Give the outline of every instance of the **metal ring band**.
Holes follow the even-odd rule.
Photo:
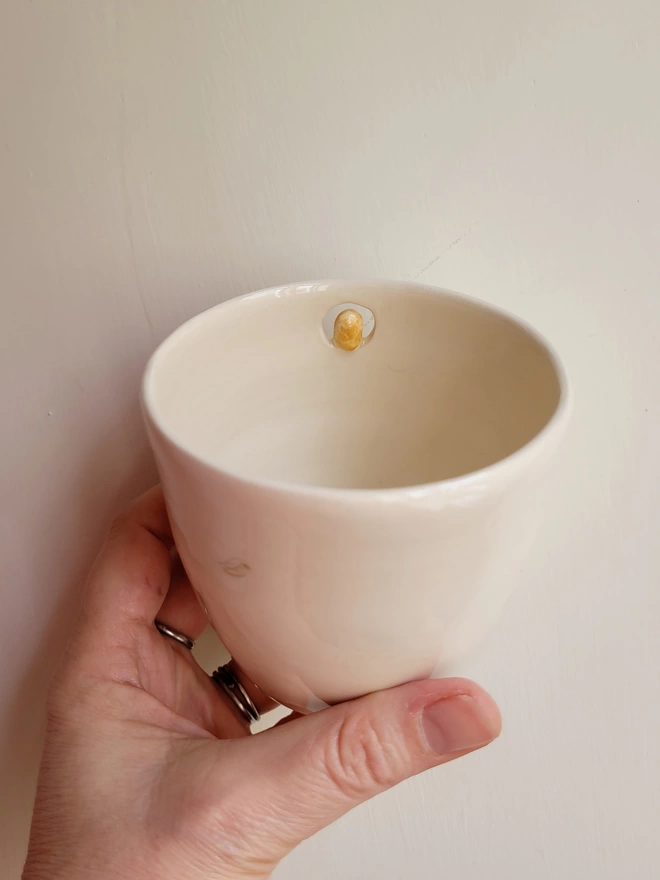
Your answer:
[[[259,711],[251,698],[228,664],[218,668],[212,675],[213,680],[219,685],[230,698],[248,724],[259,721],[261,716]]]
[[[194,646],[194,641],[184,634],[172,628],[158,620],[155,620],[155,625],[157,629],[161,634],[178,642],[186,647],[191,650]]]

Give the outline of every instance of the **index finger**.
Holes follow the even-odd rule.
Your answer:
[[[127,629],[137,624],[152,624],[168,590],[172,565],[171,549],[174,543],[161,488],[157,486],[142,495],[115,519],[102,549],[90,573],[83,602],[83,617],[92,619],[101,626],[113,628],[120,626]]]

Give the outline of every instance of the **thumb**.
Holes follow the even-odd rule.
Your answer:
[[[252,803],[257,815],[269,817],[269,834],[287,851],[355,806],[409,777],[486,745],[499,735],[501,724],[499,711],[491,697],[477,685],[463,678],[411,683],[333,707],[313,715],[298,718],[244,742],[253,780]]]

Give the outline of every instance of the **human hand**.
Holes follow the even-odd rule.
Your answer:
[[[140,498],[116,520],[89,577],[79,623],[51,686],[48,703],[48,722],[24,880],[75,880],[115,878],[178,880],[220,880],[269,877],[278,862],[300,842],[363,801],[413,775],[484,746],[498,736],[501,717],[491,698],[474,683],[460,679],[415,682],[339,705],[305,717],[293,717],[254,737],[233,704],[201,669],[187,648],[161,635],[153,625],[156,618],[197,639],[207,622],[181,567],[172,563],[172,538],[160,489],[155,489]],[[262,712],[273,705],[244,678],[243,683]]]

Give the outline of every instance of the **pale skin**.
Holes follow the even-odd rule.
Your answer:
[[[115,522],[88,579],[78,625],[53,679],[48,700],[48,722],[28,852],[22,880],[104,880],[114,878],[177,880],[221,880],[270,877],[275,867],[296,845],[359,804],[407,778],[464,755],[491,742],[500,732],[500,715],[492,699],[475,683],[460,678],[417,682],[341,704],[306,717],[293,716],[272,729],[253,736],[234,706],[198,665],[188,649],[161,635],[154,626],[155,617],[196,639],[207,621],[179,564],[172,564],[172,538],[161,493],[156,487],[133,503]],[[262,712],[273,707],[269,700],[237,671]]]

